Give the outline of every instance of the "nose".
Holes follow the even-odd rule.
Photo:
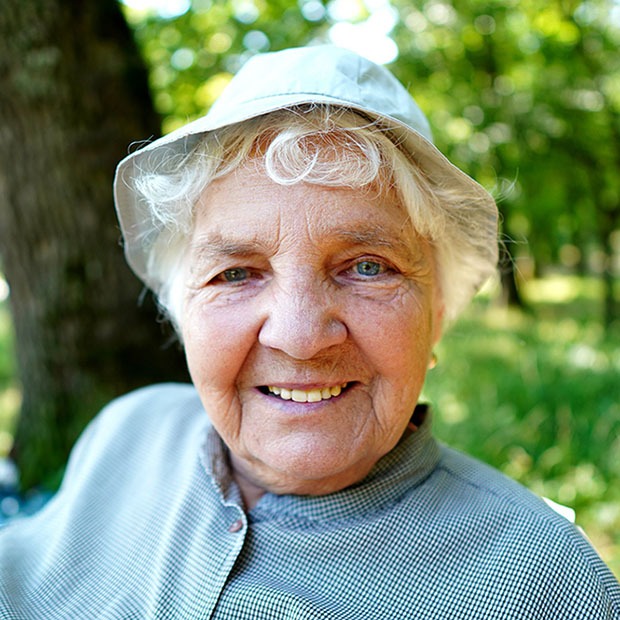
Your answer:
[[[259,333],[259,342],[264,346],[282,351],[294,359],[309,360],[324,350],[344,342],[347,337],[347,328],[340,315],[340,309],[332,291],[325,291],[326,286],[319,283],[310,283],[306,280],[299,278],[293,282],[289,280],[286,284],[275,287],[265,306],[265,318]]]

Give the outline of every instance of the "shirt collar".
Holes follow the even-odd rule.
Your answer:
[[[380,459],[368,475],[360,482],[335,493],[319,496],[265,494],[250,512],[253,521],[274,518],[284,518],[288,515],[309,520],[332,520],[351,519],[374,512],[378,512],[395,503],[411,489],[422,483],[436,467],[440,457],[439,447],[432,434],[432,417],[430,409],[425,405],[417,405],[411,420],[418,429],[413,432],[408,431],[392,451]],[[240,495],[232,478],[226,447],[211,426],[204,447],[203,464],[216,485],[224,502],[236,502]]]

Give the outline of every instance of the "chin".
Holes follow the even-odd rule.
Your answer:
[[[310,459],[304,454],[289,455],[283,459],[281,455],[269,468],[271,472],[270,480],[265,487],[272,492],[291,494],[320,495],[338,491],[363,479],[372,468],[372,464],[365,462],[343,462],[341,458],[334,459],[334,455],[342,455],[343,451],[342,445],[337,452],[332,451],[328,454],[314,452]]]

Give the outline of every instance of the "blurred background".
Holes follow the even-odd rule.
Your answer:
[[[255,53],[312,43],[331,42],[354,50],[390,68],[409,89],[429,118],[439,149],[496,195],[502,216],[502,261],[498,274],[439,345],[439,365],[430,373],[424,397],[434,403],[439,438],[492,464],[540,494],[573,508],[579,522],[616,575],[620,575],[620,4],[615,0],[419,0],[170,0],[81,0],[4,0],[0,15],[0,454],[17,463],[22,485],[4,511],[19,510],[15,502],[35,489],[54,492],[71,445],[87,421],[113,396],[153,381],[187,379],[182,354],[169,329],[158,318],[154,302],[124,265],[110,191],[115,165],[137,141],[159,136],[204,113],[243,63]],[[15,471],[4,460],[0,478],[16,489]]]

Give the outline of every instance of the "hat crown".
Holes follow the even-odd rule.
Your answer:
[[[329,103],[375,113],[382,117],[391,117],[409,126],[431,142],[432,136],[428,121],[409,93],[388,70],[348,50],[331,45],[320,45],[255,55],[247,61],[212,107],[208,115],[212,121],[229,115],[231,109],[253,108],[261,100],[277,101],[279,97],[284,101],[294,97],[300,104],[305,101]]]

